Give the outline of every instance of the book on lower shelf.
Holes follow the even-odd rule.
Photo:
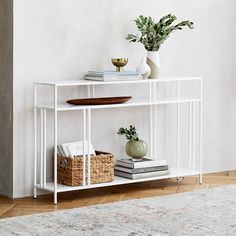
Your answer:
[[[148,158],[143,158],[139,161],[133,161],[133,159],[129,158],[131,159],[121,159],[117,160],[117,165],[119,165],[125,167],[134,169],[139,168],[150,167],[159,166],[163,166],[167,165],[167,161],[165,160],[155,160]]]
[[[148,178],[162,176],[171,174],[169,170],[159,171],[143,173],[136,174],[128,173],[123,172],[115,170],[114,174],[117,176],[121,177],[135,180],[138,179]]]
[[[116,165],[115,168],[115,170],[128,173],[135,174],[150,172],[161,171],[168,170],[168,165],[159,166],[147,167],[141,168],[137,168],[133,169],[124,167],[122,166]]]
[[[138,161],[134,161],[133,159],[121,159],[117,161],[117,165],[115,167],[115,175],[121,177],[135,180],[136,179],[140,179],[154,177],[166,175],[169,175],[170,173],[167,161],[163,160],[153,160],[149,158],[142,158],[142,159]]]

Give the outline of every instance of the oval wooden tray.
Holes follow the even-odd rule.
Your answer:
[[[67,103],[74,105],[100,105],[117,104],[126,102],[132,98],[131,96],[121,96],[119,97],[106,97],[94,98],[76,99],[68,100]]]

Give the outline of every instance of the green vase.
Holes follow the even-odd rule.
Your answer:
[[[142,140],[137,141],[133,141],[131,140],[127,142],[125,148],[126,154],[131,157],[134,158],[138,159],[143,157],[147,154],[148,150],[148,147],[146,142]]]

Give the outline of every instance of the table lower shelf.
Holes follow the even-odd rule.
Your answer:
[[[88,185],[84,186],[77,186],[73,187],[60,184],[57,184],[57,192],[63,192],[79,190],[97,188],[102,187],[119,185],[136,183],[141,182],[156,180],[171,178],[181,177],[197,175],[200,174],[198,171],[194,171],[181,168],[182,169],[172,168],[174,169],[170,169],[170,174],[161,176],[146,178],[136,180],[132,180],[120,177],[115,176],[113,181],[112,182],[96,184],[91,184],[89,187]],[[54,192],[54,183],[52,182],[48,182],[50,183],[46,183],[46,186],[40,186],[42,185],[38,184],[35,186],[36,188],[52,192]]]

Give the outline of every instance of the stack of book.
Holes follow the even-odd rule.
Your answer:
[[[115,167],[115,175],[118,176],[126,178],[135,180],[136,179],[148,178],[153,177],[161,176],[165,175],[169,175],[170,173],[167,163],[165,160],[154,160],[146,158],[142,158],[142,160],[140,161],[134,161],[131,159],[121,159],[117,161],[117,165]]]
[[[85,75],[84,79],[88,80],[103,81],[107,81],[132,80],[138,80],[142,79],[141,75],[139,75],[139,73],[135,71],[124,71],[120,72],[112,71],[90,71]]]
[[[57,153],[59,156],[68,157],[74,158],[74,156],[82,156],[83,154],[84,148],[85,150],[85,154],[87,157],[88,153],[88,142],[87,139],[83,145],[83,141],[74,142],[70,143],[66,143],[58,145],[57,148]],[[93,146],[91,142],[89,145],[90,153],[91,156],[95,155],[95,151]]]

